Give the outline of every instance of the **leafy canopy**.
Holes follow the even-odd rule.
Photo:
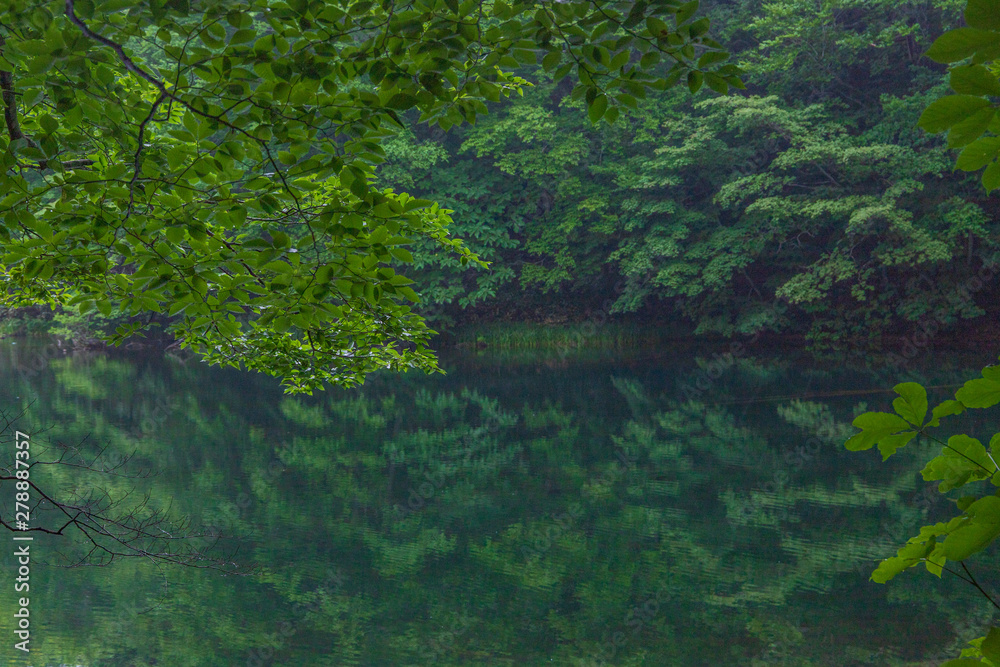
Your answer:
[[[1000,118],[994,98],[1000,96],[1000,76],[994,63],[1000,56],[1000,0],[970,0],[964,14],[967,26],[946,32],[936,40],[927,53],[928,57],[942,64],[955,64],[950,71],[950,86],[956,94],[948,95],[934,101],[922,114],[919,123],[922,128],[931,133],[947,132],[948,146],[962,149],[956,163],[956,168],[964,171],[977,171],[984,168],[982,182],[988,193],[1000,187]]]
[[[867,412],[858,416],[852,424],[862,430],[846,441],[846,448],[853,451],[865,450],[877,445],[885,460],[920,434],[942,445],[940,454],[927,462],[922,472],[924,481],[937,481],[941,494],[962,488],[964,494],[955,500],[960,514],[948,521],[925,526],[892,556],[880,562],[870,578],[877,583],[885,583],[909,568],[922,564],[939,578],[944,570],[954,574],[983,591],[964,561],[992,544],[1000,535],[1000,470],[996,461],[1000,451],[1000,433],[993,434],[987,445],[966,434],[954,435],[945,442],[933,436],[930,430],[939,426],[942,419],[963,413],[968,409],[989,408],[1000,404],[1000,366],[993,365],[982,369],[982,377],[967,381],[955,394],[955,398],[944,401],[930,410],[926,389],[918,383],[902,383],[893,388],[898,396],[893,402],[893,412]],[[973,641],[972,648],[962,650],[962,658],[947,662],[944,666],[1000,664],[1000,629],[992,628],[987,636]],[[948,560],[960,563],[962,573],[949,566]],[[971,485],[989,483],[986,488]]]
[[[560,80],[571,76],[592,122],[616,120],[620,103],[683,82],[693,91],[705,84],[721,93],[741,84],[718,43],[708,37],[709,20],[697,17],[698,1],[517,3],[446,0],[390,1],[67,0],[63,2],[3,0],[1,76],[6,132],[0,139],[0,276],[0,305],[58,304],[106,314],[119,307],[135,319],[111,337],[117,344],[158,315],[181,342],[211,362],[280,375],[290,391],[313,391],[327,381],[352,385],[377,368],[438,368],[425,346],[432,332],[408,305],[419,298],[399,268],[414,259],[405,246],[421,240],[467,264],[481,261],[447,231],[450,213],[426,201],[379,187],[373,172],[408,113],[445,130],[484,114],[488,106],[530,84],[509,70],[536,61]]]

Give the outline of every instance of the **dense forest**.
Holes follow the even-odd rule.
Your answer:
[[[945,68],[922,55],[943,30],[959,25],[963,2],[703,2],[723,42],[743,69],[747,89],[723,97],[708,89],[693,97],[681,89],[630,98],[615,125],[588,123],[582,100],[571,99],[568,85],[554,85],[541,66],[520,72],[536,85],[475,123],[446,133],[417,124],[388,146],[389,163],[381,168],[382,176],[401,190],[418,193],[454,209],[452,232],[493,265],[485,271],[424,252],[415,253],[424,308],[447,319],[577,321],[603,309],[616,319],[676,323],[677,331],[728,336],[766,331],[803,334],[816,343],[863,338],[932,327],[946,329],[997,310],[994,281],[977,291],[966,284],[997,251],[996,204],[983,193],[977,176],[956,172],[942,137],[931,137],[915,126],[922,110],[948,87]]]
[[[519,95],[489,105],[489,113],[448,130],[422,122],[416,110],[400,114],[410,128],[384,142],[386,160],[377,169],[377,182],[442,204],[452,214],[449,232],[490,265],[487,269],[464,254],[443,251],[435,238],[420,238],[402,263],[422,300],[416,308],[439,331],[495,322],[577,323],[593,320],[656,326],[669,334],[723,336],[786,333],[820,346],[879,339],[884,336],[965,332],[1000,303],[991,275],[999,240],[992,224],[997,209],[973,175],[955,170],[944,140],[916,127],[921,111],[947,89],[947,69],[922,55],[937,36],[961,23],[962,2],[947,0],[912,2],[704,2],[701,9],[742,70],[746,88],[721,95],[707,86],[693,97],[685,86],[659,91],[635,84],[617,97],[621,112],[615,124],[591,122],[569,79],[554,84],[550,66],[523,64],[513,73],[527,82]],[[85,344],[129,318],[118,306],[103,313],[60,313],[46,328]],[[163,56],[135,38],[134,49],[154,62]],[[52,314],[35,309],[29,312],[46,320]]]

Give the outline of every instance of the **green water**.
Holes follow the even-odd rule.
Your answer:
[[[127,559],[106,567],[60,568],[87,548],[80,535],[37,536],[32,544],[30,656],[14,651],[14,541],[4,551],[0,663],[14,665],[284,665],[929,665],[950,656],[991,622],[991,607],[962,582],[913,570],[884,587],[867,581],[873,560],[887,555],[924,523],[949,515],[954,506],[927,493],[917,471],[931,449],[914,445],[884,464],[875,452],[850,454],[842,446],[857,410],[885,408],[891,395],[877,391],[907,378],[938,386],[960,383],[992,358],[920,355],[906,369],[858,368],[838,359],[821,361],[756,352],[713,365],[712,350],[665,350],[613,358],[445,356],[446,376],[376,375],[360,390],[334,390],[312,397],[284,397],[275,381],[158,355],[71,355],[23,342],[0,344],[0,406],[25,412],[16,426],[31,435],[32,455],[42,459],[45,444],[79,445],[84,454],[105,446],[109,461],[134,453],[127,470],[152,473],[139,479],[89,475],[77,468],[36,466],[33,478],[63,499],[103,486],[116,497],[131,489],[200,530],[234,535],[218,549],[240,548],[231,561],[263,568],[248,577]],[[999,574],[986,553],[973,566],[988,587]],[[4,434],[3,456],[13,459],[13,438]],[[982,416],[963,425],[986,430],[991,423]]]

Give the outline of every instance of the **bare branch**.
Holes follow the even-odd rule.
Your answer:
[[[231,536],[208,530],[201,532],[192,530],[190,520],[184,517],[174,518],[170,507],[162,508],[152,507],[150,493],[139,495],[134,487],[117,493],[92,483],[85,484],[83,492],[71,488],[63,499],[39,486],[35,479],[19,479],[10,468],[0,466],[0,482],[26,482],[37,501],[31,509],[31,515],[39,524],[25,530],[18,529],[0,517],[0,527],[20,534],[41,533],[69,538],[74,532],[82,538],[86,546],[81,554],[78,542],[67,544],[68,552],[58,552],[63,562],[50,564],[62,567],[107,566],[121,559],[144,558],[158,566],[165,564],[217,570],[230,574],[250,574],[260,569],[252,565],[241,565],[233,560],[238,547],[220,555],[220,544]],[[54,460],[35,460],[28,466],[65,466],[89,473],[127,478],[146,478],[150,471],[130,472],[127,467],[135,451],[108,466],[103,462],[109,446],[101,447],[93,457],[84,454],[79,447],[60,445],[62,452]],[[10,431],[14,420],[0,411],[0,434]],[[53,521],[52,512],[59,517]]]

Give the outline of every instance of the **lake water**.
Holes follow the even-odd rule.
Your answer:
[[[208,556],[260,568],[244,577],[131,557],[106,567],[59,568],[86,554],[89,544],[70,528],[65,536],[37,535],[31,545],[31,654],[14,651],[14,541],[5,531],[0,663],[12,665],[160,666],[519,665],[936,665],[990,625],[992,608],[964,582],[914,569],[882,587],[867,580],[875,560],[889,555],[921,526],[956,512],[917,473],[933,448],[913,444],[884,464],[877,452],[849,453],[842,446],[861,409],[887,409],[893,383],[909,379],[944,388],[975,376],[990,356],[920,354],[903,370],[757,352],[729,360],[717,350],[682,348],[604,357],[443,355],[447,376],[376,375],[361,388],[300,397],[284,396],[275,380],[153,354],[63,354],[51,344],[0,341],[0,405],[11,414],[24,410],[15,427],[29,434],[34,460],[53,460],[61,444],[115,463],[132,454],[124,476],[95,474],[65,466],[35,466],[31,479],[66,502],[106,488],[126,512],[148,494],[147,507],[190,519],[189,532],[227,535]],[[1000,577],[994,559],[982,554],[972,566],[987,587]],[[10,521],[14,489],[3,484],[4,517]],[[58,518],[44,507],[31,520],[56,527]],[[988,414],[964,424],[988,437]],[[0,451],[13,460],[13,437],[6,432]],[[201,538],[172,542],[175,549],[208,544]]]

